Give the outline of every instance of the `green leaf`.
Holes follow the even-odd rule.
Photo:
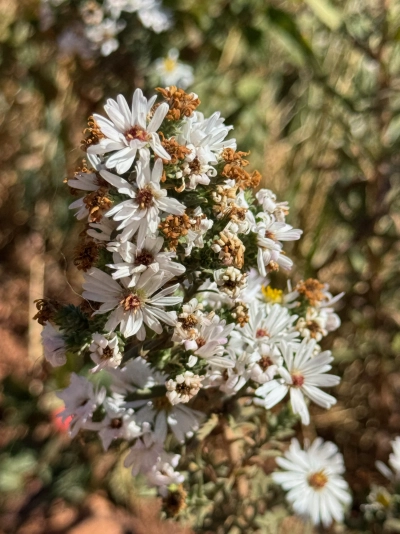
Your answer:
[[[335,31],[339,29],[342,24],[342,13],[334,6],[330,2],[326,0],[304,0],[312,10],[316,16],[320,21],[331,29]]]

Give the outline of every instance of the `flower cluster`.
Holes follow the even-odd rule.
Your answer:
[[[96,431],[106,451],[114,442],[126,441],[131,448],[125,460],[134,475],[141,473],[164,497],[172,487],[184,483],[185,475],[178,471],[181,444],[194,438],[203,421],[225,399],[247,398],[247,404],[264,413],[289,398],[288,408],[306,425],[310,423],[309,400],[328,410],[336,400],[321,388],[336,386],[340,378],[329,373],[333,359],[329,351],[322,351],[317,343],[340,323],[331,306],[334,301],[326,285],[310,279],[284,291],[270,287],[267,276],[279,270],[289,271],[293,263],[284,249],[285,242],[298,240],[303,232],[286,223],[289,207],[269,190],[260,188],[254,198],[253,189],[259,185],[261,173],[248,170],[247,153],[237,151],[235,139],[227,138],[231,129],[217,111],[207,119],[198,110],[199,96],[170,85],[148,100],[137,88],[130,106],[122,95],[104,105],[107,116],[91,116],[83,144],[86,154],[83,164],[67,182],[73,194],[79,197],[70,206],[85,225],[73,262],[84,274],[82,303],[79,307],[40,303],[37,319],[45,326],[43,336],[46,359],[58,367],[70,359],[77,373],[72,374],[70,386],[58,394],[65,404],[61,419],[70,421],[71,436],[83,431]],[[301,503],[294,509],[309,514],[315,523],[341,519],[343,507],[349,500],[345,483],[340,478],[343,466],[333,445],[317,443],[307,452],[300,453],[296,443],[290,457],[295,471],[297,462],[302,467],[301,482],[319,495],[310,509]],[[276,481],[286,489],[293,488],[289,478],[276,474]],[[282,458],[278,465],[289,467]],[[303,491],[296,481],[296,492]]]
[[[172,23],[170,13],[162,7],[161,0],[104,0],[100,3],[95,0],[81,0],[78,8],[83,27],[76,23],[66,28],[59,38],[60,47],[71,52],[76,52],[84,57],[89,56],[91,52],[99,51],[103,56],[107,56],[119,48],[118,34],[126,27],[127,23],[122,14],[136,14],[138,19],[143,26],[156,33],[160,33],[169,29]],[[41,24],[44,30],[53,25],[58,9],[62,14],[62,4],[66,3],[66,0],[41,0]]]

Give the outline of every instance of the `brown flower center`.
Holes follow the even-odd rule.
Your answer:
[[[144,249],[144,250],[138,252],[136,256],[135,263],[137,265],[142,265],[147,266],[153,263],[154,259],[152,253]]]
[[[176,392],[180,395],[190,395],[192,387],[184,382],[182,383],[178,383],[176,386]]]
[[[191,314],[188,317],[181,319],[180,320],[181,325],[184,330],[189,330],[195,326],[198,322],[198,321],[195,315]]]
[[[197,340],[196,338],[196,343],[198,347],[199,348],[205,345],[206,344],[206,340],[204,338],[200,337]]]
[[[257,362],[258,364],[261,368],[264,371],[270,367],[272,364],[273,366],[273,362],[270,357],[266,356],[262,356],[262,358]]]
[[[310,332],[310,337],[312,338],[316,338],[318,333],[322,333],[322,332],[321,328],[317,321],[311,320],[306,322],[306,326],[307,328]]]
[[[149,186],[138,190],[136,197],[136,199],[139,205],[140,209],[146,209],[150,207],[153,203],[153,193]]]
[[[164,397],[159,397],[155,398],[152,400],[153,406],[156,411],[168,411],[172,408],[171,404],[169,400],[166,396],[162,396]]]
[[[256,334],[256,338],[267,337],[269,337],[269,334],[267,330],[262,328],[258,329],[257,328]]]
[[[140,309],[142,304],[141,300],[138,295],[134,294],[129,294],[119,302],[122,307],[123,305],[124,311],[132,311],[136,312]]]
[[[292,383],[293,387],[295,387],[299,388],[303,385],[305,380],[303,375],[298,372],[296,372],[291,374],[292,379]]]
[[[308,477],[308,481],[309,485],[315,489],[321,489],[326,485],[328,481],[328,477],[325,475],[324,471],[321,471],[314,473]]]
[[[313,307],[324,300],[327,300],[327,297],[324,293],[324,285],[316,279],[309,278],[305,281],[299,282],[295,288],[298,292],[308,300]]]
[[[105,361],[106,360],[112,359],[114,355],[114,353],[113,349],[109,346],[108,346],[103,349],[102,357],[101,355],[101,360]]]
[[[199,160],[196,156],[190,164],[189,162],[189,166],[191,173],[195,174],[199,174],[201,169],[201,165]]]
[[[113,418],[110,423],[110,427],[113,429],[119,429],[123,426],[123,422],[122,418]]]
[[[267,231],[265,233],[265,237],[272,240],[276,240],[276,236],[273,232]]]
[[[145,129],[144,129],[138,125],[135,125],[125,132],[125,138],[126,138],[128,142],[132,140],[138,140],[144,142],[148,140],[149,136]]]

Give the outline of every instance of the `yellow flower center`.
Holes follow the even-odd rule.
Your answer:
[[[317,490],[321,489],[326,485],[328,481],[328,477],[326,475],[323,470],[312,474],[308,477],[308,482],[310,486]]]
[[[164,59],[164,67],[167,72],[172,72],[176,69],[177,63],[177,61],[169,57]]]
[[[262,286],[261,289],[263,295],[266,301],[274,303],[281,303],[282,301],[282,297],[283,291],[278,289],[275,289],[268,285],[269,286]]]

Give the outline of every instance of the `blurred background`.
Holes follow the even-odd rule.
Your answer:
[[[98,533],[187,532],[191,530],[158,521],[157,503],[138,497],[146,492],[121,466],[112,453],[102,454],[98,443],[71,443],[55,414],[60,407],[52,391],[68,382],[62,372],[50,373],[42,361],[41,326],[31,319],[36,312],[34,301],[44,295],[66,302],[79,300],[80,275],[71,260],[77,237],[68,208],[71,199],[64,181],[83,162],[80,147],[87,116],[101,111],[106,98],[122,93],[129,98],[136,86],[151,94],[157,85],[179,84],[199,94],[205,115],[217,110],[234,126],[239,150],[251,150],[251,165],[263,172],[263,185],[291,204],[289,223],[304,230],[303,238],[290,251],[297,267],[291,275],[294,282],[313,276],[330,284],[332,293],[346,292],[337,306],[343,325],[324,341],[334,353],[342,382],[335,393],[339,403],[328,412],[316,409],[308,436],[318,435],[336,442],[344,455],[355,504],[347,524],[348,532],[370,532],[361,519],[359,508],[373,483],[385,484],[373,465],[376,458],[387,462],[391,439],[400,434],[400,280],[399,271],[400,241],[400,0],[175,0],[0,0],[0,331],[2,343],[0,366],[0,533],[62,533],[85,534],[96,528]],[[281,525],[279,532],[294,532],[293,524]]]

